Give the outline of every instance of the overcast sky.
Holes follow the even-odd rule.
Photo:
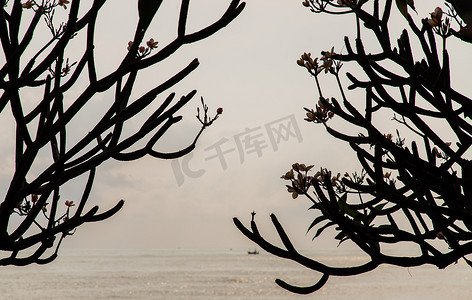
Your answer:
[[[313,211],[306,211],[310,204],[306,198],[301,197],[295,200],[286,192],[285,183],[280,177],[295,162],[306,163],[340,172],[360,170],[348,148],[325,133],[323,127],[305,123],[303,107],[313,107],[316,101],[315,85],[312,78],[295,63],[303,52],[312,52],[315,57],[323,50],[328,50],[333,46],[342,51],[344,34],[353,36],[353,16],[336,17],[314,14],[302,6],[300,1],[281,1],[248,0],[246,8],[239,17],[212,37],[181,49],[168,61],[143,73],[140,77],[134,94],[138,96],[188,64],[193,58],[198,57],[201,65],[174,89],[179,97],[197,88],[197,97],[182,111],[184,119],[160,145],[165,150],[176,150],[192,141],[200,126],[194,115],[202,95],[213,113],[220,106],[225,112],[202,136],[195,151],[186,158],[170,161],[147,158],[129,163],[108,162],[99,167],[90,202],[106,210],[122,198],[126,204],[117,215],[103,222],[80,226],[74,236],[66,238],[63,247],[104,248],[172,248],[176,247],[249,248],[254,246],[233,226],[232,217],[236,216],[246,223],[250,220],[250,212],[254,210],[262,233],[274,236],[269,214],[275,212],[297,245],[303,248],[311,246],[311,236],[304,233],[315,216]],[[110,1],[102,10],[97,28],[96,47],[99,71],[102,76],[116,67],[134,33],[137,16],[136,1]],[[178,1],[165,1],[148,31],[147,38],[152,37],[163,45],[175,35]],[[215,20],[224,12],[230,1],[216,0],[191,0],[189,30],[195,30]],[[417,4],[419,14],[424,18],[442,1],[429,1]],[[81,188],[80,181],[68,187],[66,198],[80,197]],[[396,15],[391,27],[398,31],[406,24]],[[323,239],[320,247],[327,247],[337,244],[329,239]],[[98,105],[112,95],[106,93],[96,98]],[[458,77],[458,85],[467,81]],[[457,51],[471,51],[468,47]],[[159,101],[168,95],[162,94]],[[3,168],[2,174],[9,172]]]

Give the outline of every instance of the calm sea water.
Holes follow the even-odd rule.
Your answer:
[[[248,255],[245,251],[189,250],[92,250],[64,250],[56,261],[46,266],[2,267],[0,271],[0,299],[70,300],[81,299],[326,299],[334,300],[378,299],[472,299],[472,269],[461,262],[442,271],[430,266],[406,269],[389,266],[383,266],[370,273],[354,277],[332,277],[321,291],[308,296],[294,295],[283,290],[274,283],[274,278],[282,278],[289,282],[307,285],[316,281],[318,274],[309,271],[291,262],[277,258],[265,253],[257,255]],[[362,263],[362,257],[348,255],[338,256],[319,253],[312,255],[331,265],[345,265]]]

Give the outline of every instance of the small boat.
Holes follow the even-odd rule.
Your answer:
[[[254,249],[253,251],[248,250],[247,253],[251,255],[251,254],[254,255],[256,255],[260,253],[256,250],[258,249]]]

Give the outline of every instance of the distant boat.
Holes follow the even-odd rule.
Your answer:
[[[253,251],[248,250],[247,253],[251,255],[251,254],[254,255],[256,255],[260,253],[256,250],[258,249],[254,249]]]

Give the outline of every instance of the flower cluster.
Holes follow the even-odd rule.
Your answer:
[[[67,9],[66,3],[67,4],[71,3],[67,0],[59,0],[58,2],[58,6],[61,6],[65,9]]]
[[[308,0],[304,0],[302,3],[302,5],[306,7],[310,7],[310,1]]]
[[[341,178],[341,173],[338,173],[334,176],[331,171],[322,167],[314,176],[314,180],[321,184],[326,190],[326,188],[332,189],[338,194],[342,194],[346,193],[347,189],[346,185],[343,181],[343,177],[354,182],[358,182],[358,183],[362,182],[364,178],[363,175],[359,176],[356,173],[351,176],[346,172]]]
[[[15,208],[12,212],[17,214],[20,216],[25,216],[29,215],[34,206],[38,206],[39,196],[33,193],[30,198],[30,199],[26,198],[19,202]],[[63,203],[66,207],[66,211],[63,215],[59,217],[54,220],[55,223],[65,222],[69,219],[70,209],[76,204],[72,201],[67,200]],[[42,205],[41,210],[45,218],[49,220],[51,216],[48,216],[48,207],[49,203],[46,202]],[[38,222],[37,225],[42,229],[44,229]],[[68,233],[71,234],[73,233]]]
[[[320,123],[325,123],[334,116],[334,112],[328,110],[328,108],[320,101],[319,100],[316,106],[315,110],[306,108],[304,108],[306,112],[306,116],[308,116],[304,119],[309,122]]]
[[[359,175],[357,172],[355,172],[351,174],[347,172],[345,172],[344,176],[342,177],[356,184],[363,184],[367,175],[367,174],[364,168]]]
[[[150,54],[152,50],[157,48],[159,43],[152,38],[146,42],[146,46],[139,46],[138,48],[138,52],[137,56],[138,58],[142,58]],[[133,42],[129,40],[127,50],[129,51],[131,50],[133,46]]]
[[[313,168],[313,165],[307,166],[303,164],[296,163],[292,165],[292,169],[282,176],[281,177],[282,179],[291,181],[291,185],[286,185],[288,192],[292,194],[292,198],[295,199],[301,194],[305,194],[310,186],[313,179],[313,177],[306,174]]]
[[[438,149],[437,147],[434,147],[432,150],[433,155],[437,158],[446,160],[447,158],[448,160],[448,155],[446,153],[439,150]],[[451,142],[447,142],[446,145],[449,146],[451,145]]]
[[[393,175],[392,177],[392,172],[385,172],[383,176],[384,179],[386,183],[390,185],[391,186],[395,186],[396,181],[394,177]]]
[[[322,168],[312,176],[309,176],[308,173],[314,166],[312,165],[308,165],[296,163],[292,165],[292,169],[287,172],[281,176],[282,179],[291,181],[291,185],[286,185],[288,192],[292,194],[292,198],[295,199],[300,195],[306,194],[309,188],[312,184],[315,181],[321,184],[325,187],[329,186],[331,187],[335,187],[337,192],[340,193],[345,191],[344,185],[342,182],[340,173],[334,176],[332,174],[329,170]]]
[[[217,114],[213,117],[210,117],[208,114],[209,107],[205,104],[203,97],[201,97],[201,101],[203,109],[203,117],[200,116],[200,109],[201,108],[197,107],[197,114],[196,116],[197,118],[203,126],[204,127],[210,126],[223,112],[223,108],[221,107],[217,108],[216,113]]]
[[[44,2],[40,5],[39,5],[33,0],[29,0],[22,4],[22,6],[23,8],[28,9],[34,9],[35,6],[39,8],[39,7],[43,8],[43,11],[47,11],[55,7],[60,6],[64,8],[65,9],[67,9],[67,4],[71,3],[70,2],[69,0],[58,0],[57,2],[55,1],[44,3]]]
[[[26,198],[18,203],[14,211],[16,213],[21,216],[27,215],[35,204],[37,203],[39,199],[38,195],[32,193],[30,201]],[[47,212],[47,207],[48,203],[45,203],[42,208],[41,208],[43,212]]]
[[[311,57],[311,53],[304,53],[298,61],[297,59],[297,64],[300,66],[307,68],[309,70],[314,70],[316,71],[318,67],[318,58],[315,58],[314,61]]]
[[[395,143],[396,146],[403,148],[403,147],[405,144],[405,139],[400,137],[398,130],[397,131],[397,136],[394,141],[394,139],[393,135],[391,133],[385,134],[384,133],[384,138],[391,142]],[[371,146],[374,146],[374,144],[371,144]]]
[[[349,0],[337,0],[337,4],[340,6],[347,7],[352,7],[355,3],[357,1]]]
[[[28,1],[22,4],[22,7],[26,9],[28,9],[32,8],[35,3],[34,1],[30,0],[28,0]]]
[[[336,2],[338,6],[347,7],[352,7],[358,2],[355,0],[336,0]],[[302,5],[306,7],[310,7],[312,6],[314,1],[312,0],[304,0],[302,3]],[[334,0],[330,0],[328,1],[332,1]]]
[[[322,51],[322,57],[318,59],[319,58],[311,59],[311,53],[304,53],[301,58],[297,60],[297,65],[304,67],[311,73],[316,76],[323,71],[326,73],[330,72],[331,73],[335,73],[335,65],[338,70],[341,66],[341,64],[335,64],[333,57],[336,53],[334,51],[334,47],[332,47],[330,51]]]
[[[432,27],[435,32],[444,38],[446,38],[452,35],[453,33],[453,29],[451,32],[451,23],[449,18],[445,18],[443,21],[442,15],[443,17],[443,12],[441,8],[440,7],[436,7],[436,9],[431,13],[430,14],[430,18],[427,19],[425,23]],[[467,31],[466,27],[461,27],[459,34],[461,36],[465,29]]]
[[[436,27],[441,25],[442,19],[443,10],[439,7],[435,7],[437,8],[433,11],[435,12],[430,13],[431,18],[428,19],[427,22],[431,27]]]
[[[69,64],[69,59],[67,59],[65,64],[60,71],[59,77],[63,77],[67,76],[70,73],[72,68],[77,62],[75,62],[71,64]],[[54,69],[51,67],[49,67],[48,70],[53,78],[56,77],[56,73]]]
[[[341,183],[341,173],[337,173],[337,175],[333,176],[332,177],[332,172],[326,169],[322,169],[319,171],[313,176],[314,180],[315,180],[326,185],[335,186],[336,186]]]
[[[332,68],[334,63],[333,59],[334,51],[334,47],[332,47],[330,51],[322,52],[322,57],[319,59],[323,62],[321,66],[321,69],[325,71],[326,74],[331,68]]]

